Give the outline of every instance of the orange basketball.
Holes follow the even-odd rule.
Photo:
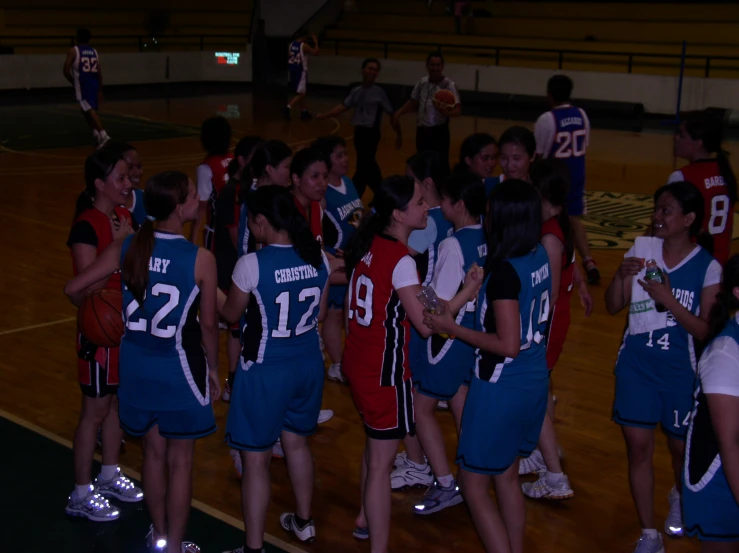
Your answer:
[[[455,94],[449,90],[445,89],[439,89],[434,95],[434,99],[439,102],[445,104],[453,106],[457,105],[457,100]]]
[[[124,332],[124,327],[122,313],[122,294],[120,290],[104,288],[85,298],[78,310],[77,321],[78,330],[87,340],[100,347],[108,348],[119,346]]]

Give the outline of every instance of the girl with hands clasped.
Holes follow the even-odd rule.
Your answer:
[[[196,553],[200,550],[192,543],[183,541],[190,509],[194,440],[212,434],[216,429],[212,401],[220,396],[218,372],[218,323],[216,309],[217,276],[214,256],[210,252],[191,243],[182,236],[183,223],[197,219],[199,198],[194,185],[184,173],[166,172],[151,177],[144,191],[147,219],[136,234],[116,241],[65,287],[65,293],[77,302],[88,286],[120,271],[123,284],[123,317],[126,330],[120,345],[120,385],[118,390],[120,425],[130,435],[143,437],[144,450],[143,479],[146,503],[153,523],[147,536],[149,551]]]
[[[490,194],[485,226],[488,248],[484,282],[478,296],[475,316],[479,331],[455,323],[448,309],[442,315],[426,314],[425,322],[435,333],[452,335],[476,348],[475,366],[464,409],[457,458],[460,488],[470,510],[476,530],[487,551],[499,553],[520,553],[523,548],[525,521],[525,505],[518,479],[519,458],[530,456],[538,441],[547,406],[548,380],[545,336],[548,324],[552,289],[551,271],[546,251],[539,243],[542,226],[542,211],[540,195],[528,182],[512,179],[500,183]],[[498,508],[487,493],[491,475],[496,489]]]
[[[654,446],[654,430],[659,422],[667,435],[676,483],[669,495],[670,510],[664,527],[668,535],[679,536],[683,534],[680,496],[685,440],[692,405],[696,366],[695,340],[704,341],[709,333],[708,317],[720,288],[721,266],[711,255],[693,241],[701,229],[704,213],[704,203],[700,192],[691,183],[677,182],[659,188],[654,196],[653,237],[639,237],[627,253],[606,292],[606,307],[612,315],[629,306],[628,326],[615,367],[616,383],[613,419],[622,426],[627,447],[630,487],[643,532],[634,553],[655,553],[663,551],[662,538],[655,526],[653,498],[654,479],[652,461]],[[656,264],[660,271],[649,270],[647,264]],[[661,282],[651,274],[661,271]]]

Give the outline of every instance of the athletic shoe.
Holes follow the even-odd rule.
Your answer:
[[[661,535],[659,533],[656,537],[652,537],[642,534],[637,543],[633,553],[665,553]]]
[[[595,262],[591,257],[583,261],[583,267],[586,273],[587,277],[588,283],[592,285],[597,285],[600,281],[601,277],[599,271]]]
[[[547,470],[547,468],[540,450],[537,447],[528,458],[523,458],[520,460],[519,471],[519,475],[523,475],[542,472]]]
[[[552,485],[547,482],[547,472],[540,472],[537,482],[526,482],[522,484],[522,492],[528,497],[535,499],[543,498],[555,500],[562,500],[572,498],[574,494],[569,482],[567,476],[563,475],[559,482]]]
[[[92,521],[101,522],[117,520],[120,516],[120,511],[116,508],[112,507],[107,499],[95,492],[94,486],[90,484],[87,496],[78,499],[73,492],[68,499],[68,503],[65,509],[66,514],[73,516],[85,517]]]
[[[303,528],[299,527],[295,518],[295,513],[283,513],[280,517],[280,524],[285,530],[292,533],[302,542],[309,543],[314,541],[316,536],[315,525],[313,519],[309,520]]]
[[[195,543],[191,542],[182,542],[181,547],[181,553],[201,553],[201,549]]]
[[[278,438],[277,442],[273,445],[272,452],[272,458],[277,459],[283,459],[284,457],[284,451],[281,444],[281,440]]]
[[[451,486],[447,488],[443,488],[438,481],[434,481],[433,485],[429,486],[421,502],[414,506],[414,512],[419,515],[428,515],[442,510],[449,507],[462,503],[464,500],[455,481],[452,482]]]
[[[427,462],[424,466],[418,466],[406,457],[401,465],[395,468],[391,474],[391,489],[394,491],[400,491],[415,487],[421,488],[431,486],[435,480],[430,466]]]
[[[228,380],[225,383],[221,397],[222,402],[230,403],[231,396],[232,390]]]
[[[449,411],[449,402],[447,401],[440,401],[440,402],[436,404],[436,408],[440,411]]]
[[[341,363],[335,363],[330,366],[327,373],[328,379],[331,380],[343,383],[345,379],[341,369]]]
[[[665,531],[668,536],[679,537],[683,535],[683,525],[681,511],[681,496],[674,486],[668,495],[670,507],[669,512],[665,522]]]
[[[407,460],[407,453],[406,451],[402,451],[397,454],[395,459],[394,462],[394,468],[396,468],[405,465]],[[426,457],[424,455],[424,462],[427,463],[428,461]]]
[[[146,537],[146,541],[147,549],[149,553],[167,553],[167,542],[166,537],[160,537],[155,540],[154,535],[154,527],[151,523],[149,530]]]
[[[106,497],[111,496],[121,501],[130,503],[143,501],[144,497],[143,489],[137,487],[132,481],[123,475],[120,468],[117,468],[115,477],[107,481],[101,481],[99,475],[94,482],[98,493]]]
[[[355,526],[354,530],[351,535],[357,540],[364,541],[369,539],[369,531],[367,527],[363,527]]]
[[[333,411],[329,409],[325,409],[327,410],[320,410],[319,415],[317,421],[318,424],[322,424],[326,422],[331,419],[334,415]]]
[[[241,456],[239,451],[235,449],[229,449],[229,453],[234,465],[234,467],[239,477],[243,476],[242,475],[243,469]]]

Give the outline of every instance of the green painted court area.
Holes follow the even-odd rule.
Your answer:
[[[0,108],[0,149],[22,151],[92,146],[91,133],[79,111],[72,107],[50,106],[8,106]],[[123,142],[169,139],[185,136],[198,136],[199,128],[117,114],[103,114],[101,118],[109,135]]]
[[[37,553],[48,551],[59,553],[146,553],[145,538],[150,522],[145,505],[114,502],[122,511],[121,519],[113,522],[98,523],[66,516],[64,510],[66,499],[72,488],[72,450],[0,416],[0,434],[3,438],[2,454],[0,458],[0,489],[3,495],[0,517],[2,528],[0,532],[0,551],[4,553]],[[218,553],[243,545],[244,535],[242,531],[193,507],[191,514],[186,538],[198,544],[204,553]],[[265,543],[266,553],[286,553],[283,549]],[[94,474],[99,470],[99,464],[95,463]]]

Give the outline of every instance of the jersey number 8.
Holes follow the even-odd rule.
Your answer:
[[[707,226],[708,230],[711,235],[719,234],[723,233],[726,228],[730,215],[730,203],[728,195],[717,195],[712,198],[711,203],[711,214],[709,222]]]
[[[582,129],[571,132],[565,131],[557,132],[555,143],[559,145],[554,155],[555,158],[561,159],[565,159],[573,157],[580,157],[585,155],[586,149],[585,141],[587,133],[586,129]]]

